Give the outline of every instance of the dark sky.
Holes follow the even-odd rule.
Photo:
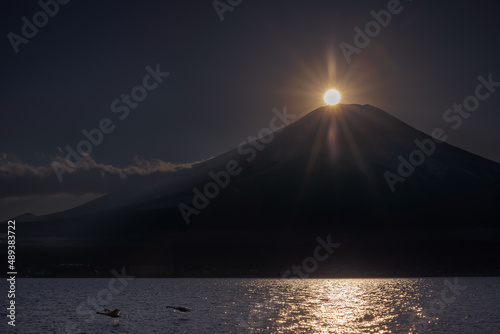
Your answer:
[[[169,169],[166,163],[190,163],[218,155],[233,148],[246,138],[268,124],[272,109],[286,105],[290,111],[302,115],[324,104],[322,97],[327,88],[338,88],[343,95],[342,103],[373,104],[426,133],[437,127],[447,127],[442,118],[444,111],[474,93],[480,75],[500,81],[500,58],[498,14],[495,1],[435,1],[425,0],[401,1],[402,11],[357,55],[348,64],[339,47],[340,42],[353,43],[355,25],[362,28],[373,19],[369,11],[386,9],[388,1],[301,0],[271,1],[245,0],[220,20],[211,1],[72,1],[59,7],[59,12],[26,44],[21,44],[17,55],[7,37],[9,31],[20,35],[23,15],[32,22],[33,15],[42,8],[34,1],[7,1],[3,3],[1,26],[5,37],[0,45],[2,55],[1,74],[0,164],[3,188],[0,210],[5,210],[14,203],[24,203],[17,210],[30,212],[29,197],[62,192],[81,197],[78,191],[62,187],[49,166],[51,162],[64,155],[66,144],[75,147],[84,138],[81,131],[96,128],[103,117],[111,119],[115,128],[90,155],[96,165],[124,169],[134,165],[140,156],[143,165]],[[500,88],[455,131],[448,131],[450,143],[500,163],[499,130]],[[157,63],[168,75],[123,121],[109,108],[113,101],[142,83],[148,65],[155,69]],[[37,191],[30,188],[38,177],[47,179]],[[102,190],[86,189],[87,197]],[[15,174],[17,183],[8,183]]]

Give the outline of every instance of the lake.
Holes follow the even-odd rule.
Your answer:
[[[7,325],[7,284],[1,283],[5,295],[2,310],[1,333],[221,333],[451,333],[500,333],[500,278],[418,278],[396,279],[168,279],[121,279],[102,278],[98,279],[18,279],[16,283],[16,328]],[[117,319],[95,314],[95,309],[101,311],[105,308],[122,310],[122,317]],[[166,309],[167,305],[190,307],[192,311],[187,313]]]

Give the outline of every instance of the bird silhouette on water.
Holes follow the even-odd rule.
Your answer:
[[[120,312],[121,314],[121,310],[117,309],[113,310],[115,311],[108,310],[110,309],[106,309],[105,308],[104,313],[100,312],[95,312],[98,314],[109,316],[114,318],[121,317]]]
[[[181,312],[189,312],[192,310],[186,307],[184,307],[166,306],[166,308],[169,308],[177,310]]]

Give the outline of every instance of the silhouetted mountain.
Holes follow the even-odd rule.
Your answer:
[[[438,143],[429,136],[411,127],[381,110],[368,105],[339,105],[316,109],[279,132],[254,141],[186,170],[167,175],[155,185],[124,184],[123,188],[77,208],[37,218],[22,224],[20,242],[38,254],[49,253],[52,261],[67,260],[94,263],[104,261],[98,254],[119,251],[120,255],[102,263],[106,265],[159,264],[171,266],[176,274],[186,273],[187,267],[193,267],[193,274],[206,267],[223,268],[279,268],[309,255],[317,236],[330,235],[343,244],[344,260],[338,260],[343,270],[360,268],[367,271],[375,263],[381,262],[376,269],[383,274],[395,273],[394,268],[380,268],[386,264],[380,257],[406,254],[411,260],[401,274],[412,272],[423,274],[439,262],[448,261],[456,250],[475,246],[474,253],[497,251],[500,239],[498,199],[500,180],[500,165],[445,143]],[[38,257],[26,254],[26,263],[32,263]],[[487,274],[499,267],[488,268],[489,258],[480,267],[488,267]],[[377,256],[375,261],[362,260],[367,256]],[[468,252],[470,262],[478,260]],[[451,270],[459,270],[463,266],[456,264]],[[403,181],[397,170],[406,176]]]

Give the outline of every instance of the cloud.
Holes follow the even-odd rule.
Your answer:
[[[35,166],[22,162],[15,156],[2,153],[0,157],[0,185],[0,198],[23,196],[65,194],[104,194],[126,183],[138,182],[154,184],[164,179],[167,174],[190,168],[200,162],[188,163],[172,163],[156,159],[150,160],[139,158],[134,158],[134,164],[122,168],[111,165],[96,163],[90,156],[86,156],[82,162],[70,172],[64,173],[64,182],[59,182],[54,171],[51,166]],[[64,164],[65,158],[55,158],[59,163]]]

